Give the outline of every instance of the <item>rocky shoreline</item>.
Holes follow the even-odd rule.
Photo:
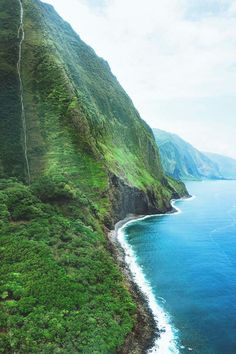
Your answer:
[[[117,351],[117,354],[143,354],[154,345],[154,341],[157,337],[159,332],[151,310],[149,307],[146,297],[144,296],[142,292],[134,281],[130,270],[125,261],[125,255],[124,251],[119,242],[117,238],[117,233],[120,228],[126,223],[131,220],[135,220],[143,216],[139,215],[135,215],[131,214],[124,219],[118,222],[115,226],[114,230],[108,232],[108,238],[110,242],[111,251],[123,274],[125,279],[125,284],[129,290],[135,303],[137,307],[136,316],[136,321],[135,326],[133,330],[128,336],[122,348]]]
[[[134,329],[128,336],[122,348],[117,351],[117,354],[143,354],[153,347],[155,341],[161,333],[154,318],[154,316],[149,306],[147,299],[134,280],[131,272],[125,260],[125,253],[118,240],[118,230],[129,221],[139,219],[146,215],[129,214],[127,217],[115,224],[114,230],[107,232],[111,251],[123,274],[126,284],[125,284],[129,290],[137,307],[136,316],[136,323]],[[173,204],[173,202],[178,199],[173,199],[171,203],[171,209],[165,213],[170,214],[178,212],[180,211]],[[189,194],[179,199],[189,199],[193,196],[189,195]]]

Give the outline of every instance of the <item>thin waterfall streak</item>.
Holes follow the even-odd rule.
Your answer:
[[[28,183],[30,184],[31,183],[31,179],[29,163],[28,157],[27,140],[27,131],[26,120],[24,104],[23,93],[23,85],[21,75],[21,69],[22,49],[22,44],[25,38],[24,29],[24,25],[23,21],[24,17],[24,12],[21,0],[17,0],[19,1],[20,9],[20,24],[18,30],[18,39],[20,39],[19,48],[19,56],[17,64],[17,68],[19,79],[20,87],[21,107],[21,115],[23,131],[23,135],[24,150],[24,154],[26,165]]]

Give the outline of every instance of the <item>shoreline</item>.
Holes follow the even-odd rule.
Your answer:
[[[144,295],[136,282],[134,281],[132,273],[125,259],[125,252],[118,239],[118,232],[127,222],[139,220],[142,215],[130,214],[126,217],[115,224],[114,230],[109,230],[108,234],[108,238],[110,242],[111,250],[116,262],[121,270],[121,271],[124,276],[125,285],[129,291],[136,305],[136,320],[135,327],[126,339],[122,347],[118,349],[117,354],[142,354],[147,352],[154,344],[155,339],[159,334],[159,330],[154,319],[152,312]]]
[[[168,347],[173,353],[178,353],[175,338],[176,330],[172,328],[168,316],[157,302],[152,292],[151,288],[146,280],[142,270],[137,263],[134,255],[129,246],[124,239],[123,229],[129,224],[133,223],[140,220],[144,220],[148,218],[164,216],[165,215],[177,215],[182,211],[173,204],[178,201],[184,200],[189,201],[195,198],[191,196],[172,200],[171,202],[172,210],[165,213],[150,215],[140,215],[130,214],[124,219],[115,224],[114,230],[110,231],[108,236],[112,246],[112,252],[116,257],[118,263],[125,277],[126,283],[137,306],[137,320],[136,326],[132,332],[127,338],[123,348],[117,353],[119,354],[136,353],[134,354],[149,353],[155,353],[159,343],[162,339],[163,334],[170,335],[167,341],[163,340],[164,350]],[[169,348],[170,343],[173,346]]]

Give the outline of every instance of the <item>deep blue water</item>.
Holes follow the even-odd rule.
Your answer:
[[[132,224],[126,227],[127,241],[132,248],[143,271],[152,288],[156,299],[170,316],[172,324],[178,330],[179,346],[180,353],[189,353],[188,348],[193,348],[192,353],[223,354],[236,353],[236,181],[216,181],[212,182],[192,182],[187,184],[189,192],[197,197],[190,201],[178,201],[175,205],[181,209],[182,213],[149,218]]]

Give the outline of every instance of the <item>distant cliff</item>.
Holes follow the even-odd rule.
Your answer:
[[[212,179],[222,179],[223,176],[219,167],[217,163],[212,159],[205,154],[201,152],[185,141],[177,135],[173,134],[157,129],[153,129],[154,134],[157,145],[158,145],[161,157],[162,165],[167,175],[169,175],[177,179],[184,180]]]
[[[235,159],[225,156],[213,153],[205,153],[205,155],[209,158],[217,165],[221,175],[225,178],[228,179],[236,179],[236,159]]]

